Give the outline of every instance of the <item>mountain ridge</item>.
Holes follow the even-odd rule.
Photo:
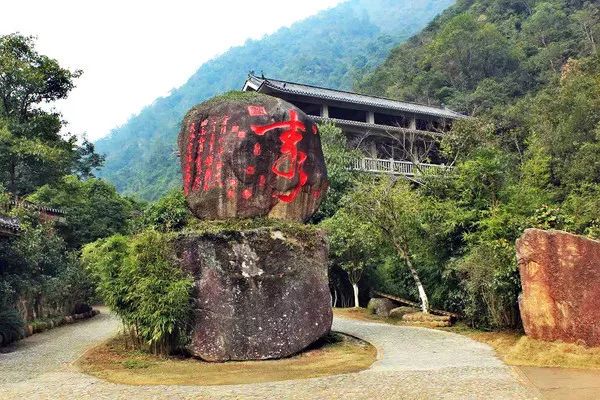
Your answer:
[[[227,90],[240,89],[248,72],[252,70],[272,77],[341,89],[351,89],[357,79],[383,62],[391,48],[416,33],[455,0],[424,0],[399,2],[395,0],[350,0],[257,40],[251,39],[240,46],[233,47],[205,63],[181,86],[171,91],[169,95],[156,99],[121,126],[112,130],[110,134],[96,142],[96,149],[107,156],[105,167],[99,172],[99,176],[112,182],[120,192],[153,201],[170,189],[180,185],[179,168],[174,149],[179,123],[187,109],[204,100]]]

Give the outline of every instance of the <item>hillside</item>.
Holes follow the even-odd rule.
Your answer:
[[[428,204],[414,219],[422,218],[424,228],[443,220],[442,226],[431,234],[430,252],[414,259],[435,304],[460,312],[471,325],[489,328],[522,327],[518,305],[521,283],[514,242],[529,228],[555,229],[600,239],[600,53],[600,7],[596,1],[570,0],[459,0],[417,36],[393,49],[388,59],[377,69],[363,78],[357,86],[358,90],[404,99],[446,105],[475,116],[455,123],[451,132],[443,137],[440,149],[453,166],[448,179],[431,178],[414,190],[423,197],[412,204]],[[381,283],[386,292],[416,298],[414,285],[399,286],[396,269]],[[362,225],[343,226],[342,232],[355,230]],[[585,287],[585,280],[573,279],[574,285]],[[377,190],[364,190],[370,199]],[[365,207],[370,217],[375,207]],[[356,207],[354,199],[345,203]],[[550,302],[539,300],[545,308]]]
[[[587,0],[459,0],[423,31],[392,50],[389,58],[379,68],[363,77],[356,87],[359,91],[431,104],[444,104],[459,111],[477,115],[485,115],[498,111],[526,95],[557,83],[563,66],[569,58],[586,57],[596,52],[598,28],[595,24],[599,18],[597,6]]]
[[[452,4],[453,0],[351,0],[258,40],[250,40],[205,63],[184,85],[172,91],[170,95],[156,100],[122,126],[113,130],[110,135],[96,142],[98,152],[106,154],[106,163],[99,175],[115,184],[120,192],[151,200],[158,198],[169,189],[180,185],[179,167],[173,151],[180,121],[190,107],[216,94],[241,87],[249,71],[263,72],[268,76],[332,87],[349,89],[358,77],[378,66],[387,56],[391,48],[416,33],[445,8]]]

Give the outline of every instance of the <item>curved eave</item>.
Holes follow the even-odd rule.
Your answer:
[[[313,98],[317,97],[318,98],[341,103],[361,105],[385,110],[387,109],[420,115],[424,115],[452,119],[464,119],[469,117],[452,111],[444,111],[433,108],[427,111],[415,110],[414,106],[421,107],[429,107],[427,106],[414,104],[414,105],[407,104],[405,107],[402,103],[391,99],[381,99],[383,100],[398,103],[396,104],[385,105],[373,101],[363,100],[351,100],[338,96],[323,94],[316,95],[307,91],[286,88],[282,88],[269,82],[268,80],[264,80],[256,90],[259,91],[264,87],[268,88],[279,93],[284,93]],[[359,94],[353,94],[359,96]]]

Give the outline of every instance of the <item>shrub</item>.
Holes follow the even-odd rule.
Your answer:
[[[23,336],[24,332],[24,323],[21,317],[17,311],[13,310],[6,311],[0,311],[0,345],[4,345],[10,343],[19,339]]]
[[[495,329],[508,327],[513,328],[518,327],[520,322],[517,301],[520,290],[520,283],[513,245],[505,240],[496,240],[477,244],[471,247],[465,256],[460,259],[453,265],[461,276],[465,294],[465,303],[464,314],[470,325],[480,328]]]
[[[107,305],[120,317],[131,336],[136,347],[150,350],[156,354],[167,354],[180,347],[188,340],[192,280],[183,273],[169,258],[169,235],[151,229],[132,237],[118,235],[87,245],[83,250],[83,262],[99,282],[98,290]]]
[[[188,209],[185,198],[181,190],[173,190],[165,196],[148,206],[144,212],[143,219],[145,225],[160,231],[164,232],[180,230],[186,226],[191,215]]]

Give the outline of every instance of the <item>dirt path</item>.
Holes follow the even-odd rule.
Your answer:
[[[379,360],[369,369],[358,373],[310,379],[259,384],[222,386],[129,386],[109,383],[81,373],[72,364],[84,351],[95,343],[114,334],[119,326],[114,317],[104,313],[85,322],[58,328],[20,341],[11,354],[0,354],[0,391],[2,399],[138,399],[212,399],[217,398],[236,399],[363,399],[538,399],[537,391],[527,386],[512,370],[497,359],[489,347],[459,335],[420,328],[398,327],[376,323],[335,318],[334,329],[359,337],[374,344],[378,348]]]

